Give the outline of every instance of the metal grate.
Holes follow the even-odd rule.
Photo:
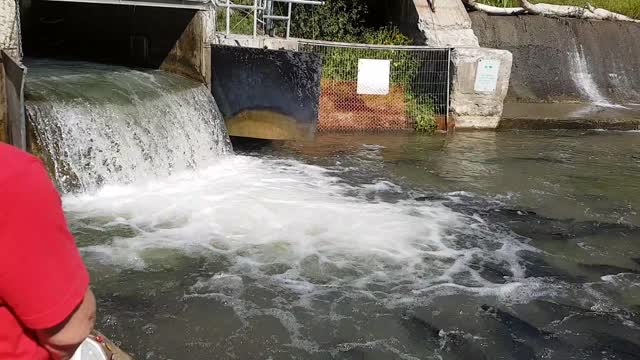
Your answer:
[[[446,125],[449,103],[450,65],[450,49],[440,49],[417,46],[392,46],[355,44],[305,40],[300,42],[300,51],[312,52],[321,56],[323,60],[318,130],[323,131],[348,130],[406,130],[429,124],[437,124],[438,128],[446,129]],[[362,94],[358,92],[359,63],[361,59],[388,60],[390,65],[389,86],[382,95]]]

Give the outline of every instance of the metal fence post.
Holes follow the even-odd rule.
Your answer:
[[[287,26],[286,35],[286,39],[289,39],[290,35],[291,20],[292,12],[292,4],[290,1],[288,4],[288,13]]]
[[[253,37],[256,38],[257,36],[257,31],[258,13],[258,0],[254,0],[254,9],[253,33]]]
[[[230,0],[226,0],[226,35],[229,36],[230,34],[230,8],[231,10],[230,4]]]
[[[447,80],[446,101],[446,118],[447,128],[449,128],[449,122],[450,102],[450,98],[451,76],[451,55],[452,49],[450,48],[448,49],[447,64]]]

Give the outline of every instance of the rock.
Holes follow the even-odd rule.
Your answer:
[[[524,251],[519,255],[524,259],[523,264],[525,268],[525,277],[536,277],[540,278],[545,277],[552,278],[570,283],[580,283],[585,282],[585,278],[581,276],[575,276],[565,271],[552,266],[545,260],[543,258],[541,254]]]
[[[430,194],[428,195],[417,197],[413,200],[421,202],[432,201],[442,201],[447,200],[447,198],[439,194]]]
[[[506,268],[507,264],[499,264],[487,262],[483,262],[479,263],[470,265],[471,268],[478,271],[483,278],[493,283],[499,284],[503,284],[507,281],[505,278],[513,276],[513,274],[510,270]]]
[[[443,360],[468,360],[466,359],[483,360],[488,359],[483,350],[481,345],[474,342],[474,340],[472,336],[468,334],[457,332],[443,332],[440,333],[442,345],[441,346],[440,355]]]
[[[486,305],[482,305],[481,308],[482,312],[480,313],[486,316],[491,316],[507,327],[512,334],[520,338],[524,337],[537,340],[542,340],[552,335],[551,333],[541,330],[534,326],[505,311],[498,309],[498,308]]]
[[[640,274],[640,271],[632,269],[605,264],[584,264],[580,263],[582,264],[578,264],[579,267],[586,270],[597,273],[599,277],[600,276],[611,275],[616,275],[622,273],[627,273]]]

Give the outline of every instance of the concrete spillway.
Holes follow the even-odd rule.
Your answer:
[[[35,148],[40,148],[62,191],[89,191],[106,184],[127,183],[144,179],[165,177],[179,170],[199,167],[231,151],[226,129],[214,99],[206,87],[181,77],[160,71],[142,71],[121,67],[78,62],[35,61],[29,63],[30,75],[27,85],[27,102],[28,116],[35,133]]]
[[[559,19],[537,16],[507,17],[488,16],[480,13],[472,13],[473,28],[482,46],[494,47],[511,51],[514,57],[514,66],[507,98],[507,102],[573,102],[597,104],[621,104],[638,103],[640,98],[640,25],[631,23],[604,21],[593,21],[574,19]]]

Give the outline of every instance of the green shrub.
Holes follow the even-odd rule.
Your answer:
[[[368,44],[381,45],[410,45],[413,43],[411,39],[400,32],[400,30],[396,26],[389,25],[376,29],[366,29],[363,33],[362,39],[364,43]]]
[[[323,57],[323,78],[335,80],[353,80],[357,78],[358,66],[358,62],[360,58],[375,59],[391,59],[391,80],[392,84],[409,84],[417,74],[419,70],[419,65],[417,61],[413,59],[409,52],[400,50],[377,50],[373,51],[365,48],[348,48],[332,48],[327,50]],[[407,45],[411,44],[411,40],[400,32],[396,27],[390,26],[386,26],[378,29],[369,29],[364,32],[361,38],[358,42],[375,45]]]
[[[294,7],[294,20],[292,24],[292,33],[294,37],[331,41],[353,43],[362,43],[374,45],[397,45],[402,46],[414,44],[412,40],[400,32],[396,26],[390,25],[374,28],[366,27],[366,18],[368,11],[366,0],[327,0],[325,5],[320,7],[298,6]],[[374,50],[363,48],[332,47],[327,49],[323,55],[323,79],[338,81],[356,81],[358,74],[358,63],[360,58],[373,59],[391,59],[391,84],[395,86],[401,86],[404,92],[404,99],[407,115],[414,119],[416,131],[427,134],[433,134],[437,128],[436,115],[436,108],[432,99],[425,95],[416,95],[412,85],[420,74],[420,64],[414,57],[413,53],[401,50]]]
[[[301,5],[295,5],[293,11],[293,18],[291,26],[292,35],[299,38],[345,42],[354,42],[358,40],[366,30],[366,17],[368,13],[368,8],[365,0],[326,0],[325,5],[321,6]]]
[[[405,103],[410,116],[415,120],[415,130],[420,133],[427,134],[433,134],[437,129],[437,124],[435,106],[433,100],[427,96],[416,96],[410,91],[405,92]]]
[[[253,16],[241,11],[234,9],[233,8],[230,17],[230,31],[232,34],[253,35]],[[216,30],[220,32],[226,32],[226,9],[219,8],[216,15]]]

